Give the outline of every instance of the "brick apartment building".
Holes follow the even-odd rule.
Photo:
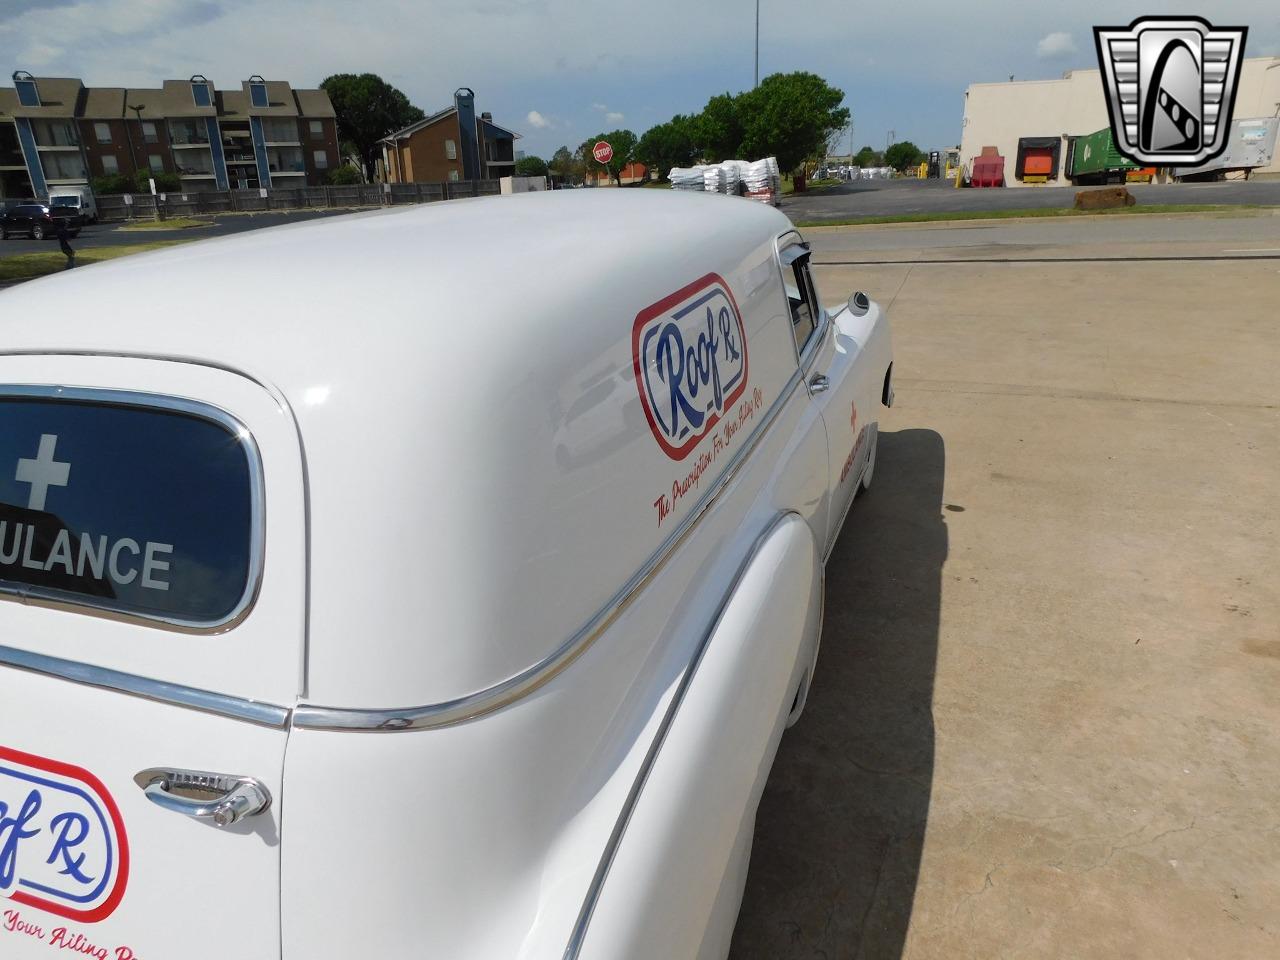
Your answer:
[[[515,162],[514,141],[521,136],[494,123],[488,112],[476,116],[473,90],[461,88],[455,92],[454,105],[391,134],[382,140],[381,176],[386,182],[397,183],[493,179],[512,175]]]
[[[340,160],[334,108],[324,90],[293,89],[288,82],[251,77],[234,90],[217,90],[202,76],[164,81],[160,89],[88,88],[77,78],[38,78],[17,70],[11,87],[0,87],[0,198],[44,197],[51,187],[86,183],[99,176],[145,171],[177,173],[185,191],[321,185]]]

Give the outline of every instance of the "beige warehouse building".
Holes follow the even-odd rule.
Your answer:
[[[1056,137],[1061,141],[1054,173],[1046,182],[1050,185],[1070,184],[1065,175],[1066,138],[1089,134],[1110,124],[1100,72],[1097,68],[1068,71],[1060,80],[971,84],[966,91],[960,161],[968,166],[985,146],[994,146],[1005,159],[1005,185],[1015,187],[1029,186],[1015,176],[1020,139],[1035,138],[1041,143]],[[1280,56],[1243,60],[1233,119],[1238,120],[1276,116],[1280,108]],[[1253,171],[1252,175],[1280,175],[1280,149],[1269,167]]]

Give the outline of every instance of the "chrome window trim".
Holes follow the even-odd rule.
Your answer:
[[[794,322],[791,316],[790,301],[786,302],[786,316],[798,367],[802,375],[807,374],[817,355],[819,346],[827,337],[830,327],[830,317],[819,301],[810,274],[809,293],[813,300],[812,308],[818,312],[817,320],[802,352],[794,337]],[[787,272],[800,256],[810,256],[812,251],[797,231],[790,231],[775,238],[774,247],[774,256],[785,299]],[[804,254],[798,254],[784,260],[785,251],[794,246],[804,248]]]
[[[283,706],[220,694],[200,689],[153,679],[0,645],[0,665],[97,688],[120,692],[163,703],[274,728],[286,728],[291,710]]]
[[[206,402],[139,391],[42,385],[0,384],[0,399],[67,400],[179,413],[208,421],[226,430],[237,440],[247,459],[250,488],[250,525],[249,563],[244,591],[237,605],[224,617],[216,621],[200,621],[137,612],[68,593],[24,584],[11,586],[0,580],[0,600],[45,607],[183,633],[204,635],[222,633],[233,629],[247,617],[255,604],[260,591],[264,562],[266,516],[263,467],[257,444],[247,427],[230,414]]]
[[[293,726],[304,729],[391,732],[428,729],[455,724],[501,709],[543,685],[569,666],[624,612],[642,589],[652,580],[733,481],[802,382],[802,371],[794,372],[751,436],[680,524],[618,592],[572,636],[547,657],[514,676],[489,688],[449,701],[398,709],[362,709],[300,704],[293,710]]]
[[[734,575],[708,627],[704,632],[656,731],[622,807],[598,864],[563,956],[563,960],[578,960],[590,923],[619,848],[642,792],[675,718],[727,608],[751,564],[773,532],[788,517],[801,515],[791,510],[777,513],[758,536]]]

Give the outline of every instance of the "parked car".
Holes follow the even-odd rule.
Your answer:
[[[82,226],[87,223],[96,223],[99,218],[93,191],[87,186],[70,185],[50,189],[49,204],[55,210],[72,210],[75,214],[77,223]]]
[[[40,202],[33,198],[0,198],[0,215],[2,215],[15,207],[27,204],[34,204]]]
[[[80,231],[78,215],[75,211],[64,208],[51,207],[41,203],[27,203],[15,207],[5,212],[0,218],[0,239],[25,235],[37,240],[55,237],[58,220],[67,220],[70,236],[78,236]]]
[[[6,812],[5,959],[39,960],[53,944],[115,957],[226,957],[343,960],[353,957],[700,959],[726,956],[743,889],[757,806],[784,728],[801,716],[817,658],[825,563],[857,491],[872,481],[880,408],[892,400],[890,329],[884,311],[859,293],[831,311],[819,301],[804,241],[784,216],[768,206],[714,195],[604,189],[537,193],[351,215],[125,259],[0,291],[0,802]],[[255,310],[238,312],[192,292],[228,275]],[[106,325],[82,305],[144,289]],[[376,323],[351,323],[371,307],[367,289],[378,289]]]

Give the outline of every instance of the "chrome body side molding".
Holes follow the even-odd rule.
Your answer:
[[[65,680],[84,685],[128,694],[146,699],[270,727],[283,728],[288,725],[290,709],[282,706],[239,698],[117,671],[0,645],[0,665]]]

